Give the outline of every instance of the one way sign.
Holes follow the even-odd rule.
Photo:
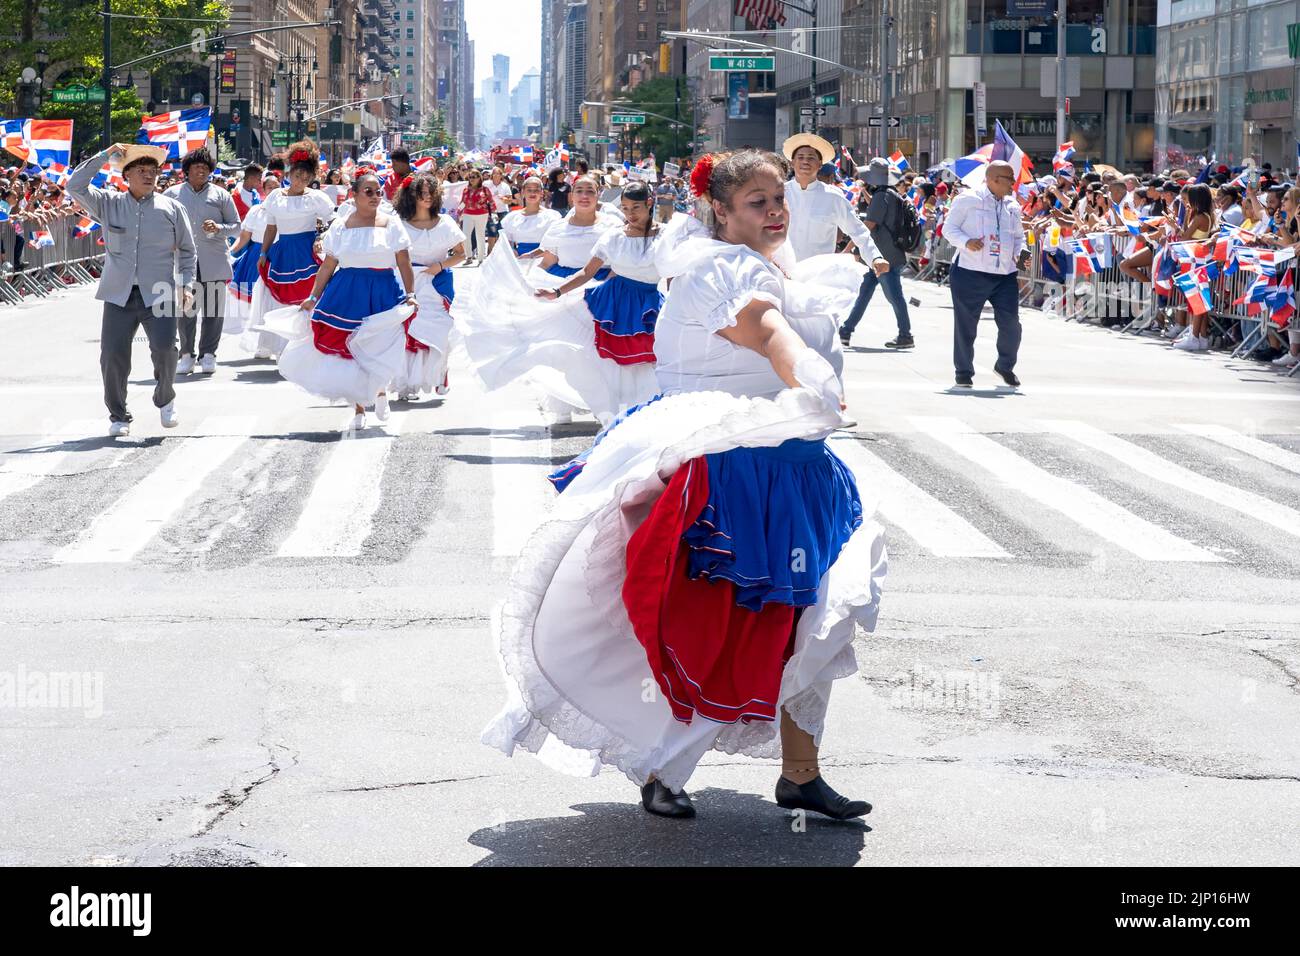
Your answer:
[[[868,119],[868,126],[872,128],[879,128],[882,124],[882,116],[870,116]],[[895,116],[888,117],[888,128],[893,129],[901,127],[901,117]]]

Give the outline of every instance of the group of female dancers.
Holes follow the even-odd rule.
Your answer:
[[[519,746],[560,769],[590,774],[612,765],[639,786],[645,811],[677,819],[696,815],[685,786],[702,757],[711,750],[781,759],[776,804],[845,821],[869,813],[871,804],[838,794],[822,777],[818,760],[832,683],[855,672],[854,627],[874,630],[886,565],[883,531],[864,508],[852,474],[825,442],[832,431],[846,426],[837,325],[856,297],[864,267],[846,256],[817,256],[795,265],[787,247],[786,163],[773,153],[750,149],[701,159],[691,179],[700,214],[655,225],[650,190],[638,182],[622,191],[620,218],[601,211],[596,180],[577,176],[567,216],[542,207],[543,183],[530,178],[522,189],[524,207],[506,216],[471,303],[457,314],[472,369],[489,389],[523,379],[538,387],[559,417],[587,408],[604,426],[590,449],[552,478],[560,494],[520,555],[494,626],[507,684],[507,705],[483,732],[483,742],[510,754]],[[259,255],[252,309],[261,295],[285,306],[267,310],[253,328],[285,339],[279,367],[286,378],[321,396],[353,402],[359,428],[371,401],[380,420],[387,416],[387,391],[445,390],[453,266],[465,258],[464,233],[442,214],[437,179],[417,173],[404,180],[388,212],[373,173],[357,177],[352,205],[334,217],[315,251],[315,223],[332,212],[301,185],[317,158],[307,145],[290,155],[289,187],[267,196],[262,221],[248,222],[242,255]]]

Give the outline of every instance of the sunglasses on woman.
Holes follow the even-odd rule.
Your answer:
[[[358,191],[363,195],[368,196],[377,196],[380,194],[380,190],[375,187],[365,187]]]

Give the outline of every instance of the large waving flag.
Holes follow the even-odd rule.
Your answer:
[[[26,120],[18,119],[7,120],[0,120],[0,147],[25,161],[29,152],[26,146],[25,128]]]
[[[900,175],[905,172],[910,168],[908,161],[901,151],[895,151],[888,159],[890,171],[896,175]]]
[[[1073,142],[1070,141],[1063,144],[1061,144],[1057,152],[1053,157],[1052,164],[1054,172],[1059,173],[1065,170],[1069,170],[1068,175],[1073,175],[1073,167],[1072,158],[1075,153]]]
[[[206,142],[211,124],[211,111],[209,107],[197,107],[144,117],[136,138],[137,143],[146,143],[167,149],[169,159],[178,160],[192,150],[203,147]]]
[[[383,144],[383,136],[380,135],[364,149],[360,157],[360,164],[374,164],[382,162],[386,162],[388,157]]]
[[[988,144],[979,148],[973,153],[953,161],[953,173],[967,186],[973,188],[983,184],[987,165],[992,159],[994,144]]]
[[[42,172],[51,171],[51,179],[66,178],[66,172],[71,163],[71,150],[73,121],[69,119],[44,120],[40,119],[0,120],[0,146],[30,165],[39,168]]]
[[[1013,140],[1002,125],[999,120],[995,120],[995,137],[992,161],[1004,161],[1009,163],[1014,171],[1018,171],[1017,184],[1033,180],[1033,163]]]

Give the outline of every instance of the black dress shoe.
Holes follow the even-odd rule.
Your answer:
[[[912,335],[905,335],[899,334],[896,338],[885,343],[885,348],[896,349],[906,349],[914,347],[914,339]]]
[[[1000,376],[1008,386],[1015,387],[1019,387],[1021,383],[1017,376],[1011,371],[999,369],[995,365],[994,372]]]
[[[865,815],[871,811],[871,804],[860,800],[850,800],[835,791],[819,776],[807,783],[797,785],[783,776],[778,779],[775,791],[776,802],[783,808],[811,810],[838,820],[846,820]]]
[[[676,794],[658,780],[653,780],[641,788],[642,806],[650,813],[666,817],[681,818],[694,818],[696,812],[688,794],[684,790],[680,793]]]
[[[973,387],[973,377],[970,375],[960,374],[956,374],[955,379],[955,385],[958,387],[969,388]]]
[[[849,347],[850,345],[851,334],[840,330],[839,335],[840,340],[843,347]]]

